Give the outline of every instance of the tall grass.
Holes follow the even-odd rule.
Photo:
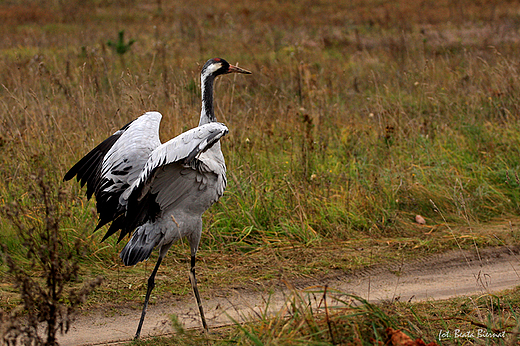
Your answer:
[[[217,55],[254,71],[254,78],[222,78],[216,83],[217,118],[227,124],[231,131],[222,142],[229,173],[229,186],[222,200],[206,214],[202,248],[250,251],[269,244],[312,244],[327,241],[392,238],[429,239],[413,222],[416,213],[425,217],[429,226],[445,222],[433,208],[430,199],[442,210],[446,220],[456,226],[512,218],[519,213],[519,129],[518,29],[520,22],[514,6],[505,2],[415,2],[403,0],[395,3],[356,1],[345,5],[334,2],[206,2],[194,1],[166,4],[142,1],[120,3],[91,2],[88,11],[77,2],[76,11],[58,2],[34,2],[25,7],[1,5],[0,18],[9,19],[0,29],[6,39],[0,42],[0,148],[0,204],[15,200],[26,203],[27,183],[36,166],[44,168],[56,184],[77,159],[124,124],[150,109],[164,113],[161,135],[164,141],[197,124],[200,107],[199,71],[204,60]],[[72,232],[95,225],[94,203],[86,201],[78,185],[64,184],[72,216],[63,231]],[[113,239],[98,245],[99,234],[84,239],[88,262],[105,264],[116,262],[118,246]],[[123,29],[127,38],[136,40],[123,63],[105,43]],[[9,226],[2,219],[0,239],[15,254],[18,248]],[[494,244],[493,238],[482,242]]]

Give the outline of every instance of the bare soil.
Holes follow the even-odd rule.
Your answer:
[[[499,291],[512,288],[520,284],[520,247],[499,247],[475,251],[454,251],[440,255],[431,256],[409,263],[396,263],[384,266],[376,266],[352,273],[336,273],[325,278],[312,280],[308,279],[291,282],[276,282],[259,290],[226,290],[207,298],[203,303],[210,328],[231,324],[229,316],[236,320],[243,321],[254,319],[261,311],[278,312],[293,292],[305,293],[326,285],[332,294],[354,294],[373,302],[388,300],[415,301],[448,299],[452,297]],[[61,345],[94,345],[117,344],[133,339],[140,315],[141,306],[122,306],[85,312],[78,317],[68,334],[60,337],[59,341]],[[159,300],[149,307],[143,328],[142,337],[168,334],[172,332],[170,317],[174,313],[186,328],[200,328],[200,321],[194,298],[187,297],[179,300]]]

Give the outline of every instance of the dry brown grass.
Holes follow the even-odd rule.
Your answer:
[[[517,81],[516,3],[422,2],[405,1],[388,3],[360,2],[340,5],[330,2],[201,3],[193,1],[181,4],[163,4],[160,10],[155,2],[132,2],[127,5],[96,3],[77,21],[59,19],[59,11],[66,11],[58,5],[35,4],[25,10],[42,9],[53,20],[45,24],[15,14],[24,24],[0,26],[7,39],[0,43],[2,86],[1,92],[3,160],[4,193],[24,187],[16,183],[32,170],[29,163],[37,156],[55,168],[57,178],[75,160],[110,133],[148,109],[159,110],[165,115],[161,135],[165,140],[196,124],[199,110],[198,73],[201,63],[211,56],[220,55],[255,71],[254,78],[221,79],[217,92],[217,116],[233,129],[224,144],[231,174],[229,194],[210,221],[240,232],[253,225],[255,235],[262,230],[292,234],[295,228],[302,232],[295,238],[304,242],[333,234],[345,239],[361,231],[376,235],[411,226],[415,212],[440,222],[428,199],[433,199],[451,220],[487,220],[516,213],[516,181],[505,179],[506,174],[513,176],[517,161],[510,153],[516,150]],[[124,27],[127,37],[138,40],[122,61],[105,45]],[[215,215],[241,220],[241,224],[230,224]],[[462,202],[469,203],[465,216],[460,213]],[[18,7],[10,6],[6,13],[16,13]],[[498,132],[500,140],[491,137]]]

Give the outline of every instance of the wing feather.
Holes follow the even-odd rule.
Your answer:
[[[87,185],[87,196],[89,200],[93,194],[96,198],[99,221],[96,230],[108,223],[117,219],[125,210],[124,201],[120,198],[123,192],[130,187],[139,176],[152,151],[160,145],[159,134],[159,126],[162,115],[157,112],[148,112],[126,125],[109,137],[87,154],[66,173],[64,180],[71,180],[75,175],[81,186]],[[117,225],[121,221],[114,223]]]

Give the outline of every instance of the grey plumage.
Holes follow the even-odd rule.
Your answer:
[[[183,133],[162,145],[159,139],[159,126],[162,115],[157,112],[148,112],[121,128],[86,155],[66,173],[64,180],[70,180],[75,176],[82,186],[87,184],[87,197],[96,196],[99,221],[96,230],[105,225],[112,222],[103,240],[120,230],[118,242],[128,235],[133,235],[120,254],[125,265],[133,265],[149,258],[154,248],[158,249],[159,257],[150,277],[142,313],[135,338],[139,338],[149,298],[155,284],[155,275],[167,251],[176,240],[186,237],[190,245],[191,258],[190,281],[195,294],[204,328],[208,329],[205,319],[195,277],[195,259],[202,231],[202,214],[223,195],[226,185],[226,168],[219,140],[228,133],[228,128],[223,124],[217,122],[213,110],[213,83],[216,76],[229,73],[251,73],[246,70],[230,65],[224,59],[214,58],[207,61],[201,72],[202,104],[199,126]]]

